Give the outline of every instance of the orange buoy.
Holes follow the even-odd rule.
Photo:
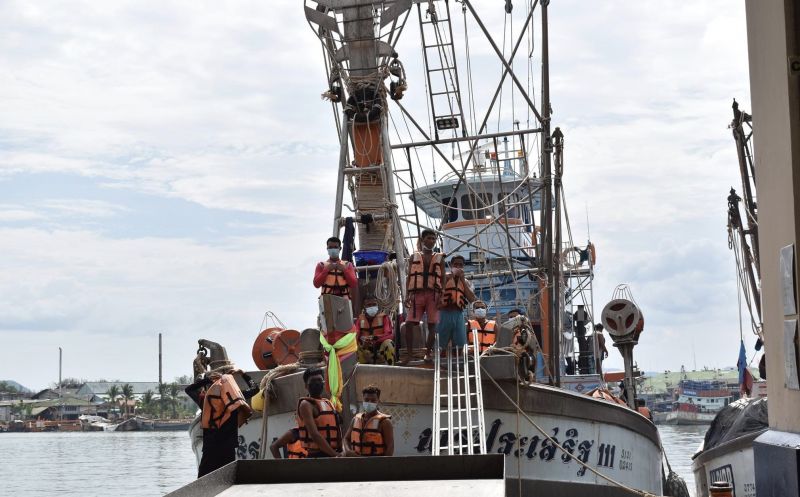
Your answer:
[[[265,370],[273,368],[279,365],[295,363],[299,360],[300,344],[300,332],[296,330],[277,328],[267,328],[259,333],[254,343],[252,351],[252,356],[255,364],[261,370]]]

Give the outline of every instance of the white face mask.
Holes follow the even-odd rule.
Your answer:
[[[473,310],[476,317],[481,318],[485,318],[487,314],[487,309],[485,308],[478,308]]]
[[[340,253],[340,249],[338,248],[328,248],[327,251],[330,258],[334,259],[338,259]]]
[[[377,315],[379,308],[376,306],[370,306],[365,309],[366,313],[369,317],[373,317]]]
[[[369,402],[363,402],[362,405],[364,412],[369,413],[376,411],[377,409],[378,404],[377,403]]]

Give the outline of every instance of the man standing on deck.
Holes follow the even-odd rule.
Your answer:
[[[299,436],[307,458],[337,457],[341,455],[339,451],[341,446],[341,434],[338,414],[329,400],[322,397],[325,385],[324,372],[319,368],[313,367],[304,371],[303,378],[309,396],[299,398],[297,412]]]
[[[602,374],[602,361],[608,357],[608,350],[606,347],[605,339],[603,334],[604,326],[600,323],[594,324],[594,332],[591,337],[593,339],[589,341],[589,348],[592,354],[594,353],[594,341],[597,341],[597,350],[599,355],[593,359],[595,367],[594,374]]]
[[[354,267],[350,262],[341,260],[339,256],[341,249],[341,241],[336,237],[332,237],[327,240],[327,247],[328,259],[317,264],[314,277],[313,282],[315,288],[321,288],[321,295],[330,294],[348,299],[352,302],[358,302],[358,282],[356,272]]]
[[[409,361],[412,357],[413,349],[414,333],[424,314],[427,318],[428,332],[425,361],[429,363],[432,359],[431,353],[433,346],[439,314],[437,305],[445,284],[444,253],[433,253],[437,238],[434,230],[426,229],[421,232],[418,242],[418,250],[411,257],[408,262],[408,275],[406,280],[407,296],[405,304],[408,309],[408,314],[406,319],[405,338]]]
[[[238,428],[244,424],[253,412],[246,400],[260,390],[251,378],[240,370],[232,370],[224,374],[212,372],[203,376],[185,389],[186,393],[201,409],[201,423],[203,431],[203,444],[201,460],[198,470],[198,478],[218,469],[235,460],[238,443]],[[241,375],[250,388],[243,393],[237,385],[234,374]]]
[[[445,348],[451,340],[454,347],[461,347],[466,344],[466,321],[464,312],[468,303],[476,300],[475,296],[464,275],[465,260],[463,256],[457,255],[450,260],[451,272],[446,274],[444,289],[440,302],[440,320],[438,329],[439,339],[439,347]],[[429,350],[432,342],[429,340]]]
[[[578,340],[579,352],[579,357],[578,361],[580,374],[589,374],[589,362],[590,356],[588,344],[588,340],[586,336],[586,323],[588,320],[588,315],[585,310],[583,304],[579,304],[577,309],[573,315],[573,324],[576,336]]]

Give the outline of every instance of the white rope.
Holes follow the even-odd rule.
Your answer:
[[[387,314],[394,312],[397,308],[399,300],[399,292],[396,263],[393,261],[387,261],[382,264],[378,270],[377,279],[375,290],[375,297],[380,308]]]

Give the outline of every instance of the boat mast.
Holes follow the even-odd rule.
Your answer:
[[[553,220],[553,179],[551,159],[551,155],[553,148],[550,126],[551,111],[549,85],[548,0],[543,0],[541,4],[542,40],[542,95],[541,110],[542,118],[541,122],[542,132],[542,177],[544,184],[544,195],[542,214],[542,228],[544,236],[543,266],[547,276],[547,285],[549,289],[549,298],[547,304],[549,308],[549,314],[547,335],[549,339],[549,350],[551,355],[547,358],[554,383],[557,387],[560,383],[559,342],[559,323],[563,318],[560,303],[560,279],[557,268],[560,263],[554,253],[559,247],[553,245],[560,242],[560,229]]]

